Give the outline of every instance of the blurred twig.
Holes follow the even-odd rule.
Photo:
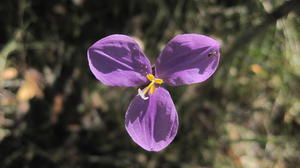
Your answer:
[[[24,31],[20,29],[19,29],[15,31],[13,36],[11,40],[6,43],[3,47],[4,48],[0,48],[0,72],[2,72],[5,67],[7,59],[8,56],[13,52],[21,48],[21,42],[24,35]]]
[[[257,36],[261,33],[269,26],[275,23],[279,19],[289,14],[289,13],[298,9],[300,9],[300,1],[298,0],[289,0],[284,3],[280,6],[275,9],[263,19],[262,18],[262,22],[241,32],[231,43],[227,48],[225,48],[224,54],[225,58],[223,61],[223,65],[228,65],[232,62],[236,52],[240,51],[241,50],[251,42],[251,40]]]
[[[16,50],[18,46],[16,41],[15,40],[11,40],[13,41],[8,42],[3,48],[0,52],[0,73],[4,68],[6,63],[6,59],[9,54],[13,51]]]

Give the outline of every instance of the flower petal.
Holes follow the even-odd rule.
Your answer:
[[[178,127],[178,117],[175,106],[168,91],[161,87],[156,88],[154,94],[150,94],[148,100],[144,100],[138,95],[133,99],[126,113],[125,121],[126,129],[129,134],[133,140],[135,142],[139,145],[146,150],[151,151],[159,151],[163,149],[171,143],[176,135]]]
[[[157,59],[155,67],[156,72],[155,73],[157,77],[163,79],[167,84],[175,86],[180,85],[196,83],[204,81],[210,77],[214,73],[217,68],[220,57],[220,44],[212,38],[203,35],[193,34],[183,34],[175,37],[170,41]]]
[[[144,84],[148,81],[145,76],[152,73],[150,62],[147,58],[143,53],[137,43],[130,37],[123,35],[117,35],[111,35],[99,40],[90,47],[87,52],[89,64],[90,69],[96,78],[103,83],[107,85],[114,86],[140,86]]]

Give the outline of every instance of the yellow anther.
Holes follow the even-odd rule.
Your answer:
[[[151,74],[147,74],[146,76],[148,79],[148,80],[152,81],[156,78]]]
[[[138,92],[142,99],[143,98],[145,100],[149,99],[148,98],[148,97],[145,96],[149,90],[150,94],[153,94],[155,90],[156,86],[155,84],[162,84],[163,82],[163,80],[158,78],[155,78],[154,75],[150,74],[147,74],[146,76],[149,81],[151,81],[151,82],[142,92],[140,88]]]
[[[163,82],[163,80],[158,78],[159,79],[154,79],[155,83],[158,84],[162,84]]]
[[[154,81],[155,84],[162,84],[163,82],[163,80],[158,78],[155,78],[154,75],[150,74],[147,74],[146,76],[148,80],[152,81],[150,82]]]

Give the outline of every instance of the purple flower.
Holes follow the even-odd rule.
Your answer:
[[[88,50],[87,54],[90,68],[95,77],[104,84],[110,86],[139,87],[147,85],[143,90],[138,89],[138,93],[131,102],[127,110],[125,118],[125,123],[127,132],[136,143],[146,150],[151,151],[160,151],[170,144],[173,140],[177,132],[178,126],[178,117],[175,106],[169,93],[162,85],[177,86],[202,82],[206,80],[216,71],[220,57],[220,44],[212,38],[203,35],[193,34],[188,34],[178,35],[169,42],[157,59],[155,65],[155,72],[152,72],[151,64],[138,45],[131,37],[116,34],[101,39],[92,45]]]

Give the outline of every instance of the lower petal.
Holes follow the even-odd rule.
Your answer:
[[[178,117],[175,106],[172,100],[170,95],[166,89],[160,87],[156,88],[154,94],[149,95],[149,100],[143,100],[140,96],[136,96],[132,101],[126,113],[125,121],[126,129],[129,134],[133,140],[135,142],[139,145],[146,150],[151,151],[159,151],[163,149],[169,145],[173,140],[176,135],[178,127]]]

